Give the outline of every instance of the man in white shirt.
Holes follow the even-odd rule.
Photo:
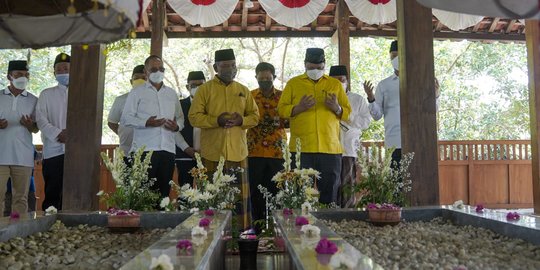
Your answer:
[[[193,182],[193,178],[189,172],[192,168],[196,166],[196,162],[194,159],[194,154],[200,150],[200,128],[194,128],[187,117],[184,120],[184,127],[176,136],[176,164],[178,171],[178,182],[180,186],[187,184],[191,186]],[[191,106],[191,102],[197,91],[199,86],[206,82],[206,77],[202,71],[193,71],[188,74],[186,89],[187,88],[191,96],[184,99],[180,100],[181,107],[184,115],[188,115]]]
[[[159,192],[162,198],[169,196],[170,188],[169,182],[172,178],[174,170],[175,148],[175,136],[183,127],[184,117],[177,93],[171,88],[164,85],[163,81],[165,68],[164,69],[162,60],[159,56],[151,55],[145,61],[145,70],[148,80],[142,85],[131,90],[129,94],[122,114],[121,123],[128,127],[134,128],[133,139],[131,150],[133,152],[142,147],[145,147],[145,151],[154,151],[151,160],[151,167],[149,170],[149,179],[155,178],[152,188]]]
[[[26,213],[28,209],[28,203],[27,198],[34,161],[34,147],[32,143],[32,133],[37,132],[37,127],[35,123],[35,110],[37,102],[37,98],[25,90],[29,80],[29,74],[27,65],[27,61],[10,61],[8,67],[8,73],[7,77],[11,84],[0,92],[0,201],[0,213],[4,213],[4,203],[8,180],[11,176],[12,182],[12,198],[11,213],[16,212],[20,214]]]
[[[66,129],[67,106],[69,81],[70,61],[70,56],[64,53],[60,53],[55,59],[54,64],[54,75],[59,85],[45,89],[40,94],[36,108],[36,117],[37,125],[41,133],[43,145],[43,158],[42,171],[45,184],[45,197],[42,205],[42,209],[46,209],[50,206],[54,206],[57,210],[62,210],[62,201],[64,162],[65,144],[68,138]]]
[[[109,113],[108,120],[108,125],[111,130],[119,136],[120,142],[119,147],[123,150],[125,155],[127,156],[131,148],[133,137],[133,128],[124,126],[125,125],[120,124],[121,117],[129,92],[117,97],[116,97]],[[132,84],[132,89],[138,87],[146,82],[146,75],[144,71],[144,65],[138,65],[133,69],[132,76],[130,80],[131,86]]]
[[[348,121],[340,121],[340,138],[343,149],[342,160],[341,181],[338,193],[338,198],[337,202],[341,207],[346,208],[354,206],[355,201],[351,189],[355,182],[356,176],[356,168],[357,152],[360,146],[360,138],[363,130],[368,128],[371,121],[371,117],[367,101],[361,96],[352,92],[348,86],[348,72],[346,66],[342,65],[330,67],[329,75],[339,80],[345,90],[352,109]]]
[[[385,137],[385,147],[390,148],[394,147],[395,149],[392,155],[392,166],[399,167],[401,159],[401,134],[400,111],[399,69],[398,48],[398,41],[392,41],[390,48],[390,58],[392,66],[394,70],[394,74],[381,81],[377,86],[375,94],[373,96],[373,87],[370,81],[364,82],[364,89],[368,98],[370,112],[374,120],[378,120],[384,117]],[[435,86],[436,98],[439,98],[439,84],[436,78],[435,80]]]

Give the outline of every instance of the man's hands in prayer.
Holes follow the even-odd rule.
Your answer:
[[[367,94],[367,97],[369,102],[373,102],[375,98],[373,92],[374,87],[370,81],[364,81],[363,85],[365,93]]]
[[[315,98],[311,95],[304,95],[301,99],[298,105],[294,106],[293,110],[292,111],[291,116],[294,116],[308,110],[316,104],[316,102]]]
[[[328,94],[325,99],[325,103],[326,107],[337,114],[340,108],[340,106],[337,100],[337,96],[335,94],[331,93],[332,94]]]
[[[236,112],[232,113],[224,112],[218,116],[218,124],[220,127],[229,128],[236,126],[240,126],[243,124],[243,120],[242,116],[238,113]]]
[[[34,123],[32,119],[27,115],[23,115],[20,120],[20,124],[27,128],[28,130],[32,131],[34,128]]]
[[[164,127],[169,130],[175,132],[179,131],[179,127],[177,123],[176,122],[175,117],[173,120],[167,119],[166,119],[164,123]]]
[[[156,116],[152,116],[148,118],[146,122],[146,127],[158,127],[164,124],[165,124],[166,120],[164,118],[156,119]]]
[[[63,143],[65,144],[67,140],[67,138],[68,138],[66,129],[63,129],[59,134],[56,139],[57,139],[58,142]]]
[[[7,128],[8,124],[8,121],[5,119],[0,119],[0,129],[4,129]]]

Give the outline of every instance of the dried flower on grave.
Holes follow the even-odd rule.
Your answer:
[[[209,226],[211,222],[210,219],[206,218],[202,218],[199,222],[199,226],[202,227],[207,227]]]
[[[175,268],[174,267],[169,256],[165,254],[161,254],[158,258],[152,257],[151,262],[149,269],[154,270],[172,270]]]
[[[192,243],[190,240],[184,239],[180,239],[182,240],[179,240],[176,246],[176,247],[178,250],[183,252],[187,254],[191,254],[190,253],[192,249]]]
[[[53,206],[49,206],[45,211],[45,215],[52,215],[57,213],[58,212],[56,208]]]
[[[475,212],[476,210],[476,213],[483,213],[484,209],[483,205],[479,204],[476,206]]]
[[[305,217],[303,216],[300,216],[296,217],[295,221],[295,225],[297,226],[301,226],[309,224],[309,220]]]
[[[320,228],[317,228],[319,227],[313,225],[307,224],[308,225],[303,225],[301,228],[301,232],[303,232],[305,236],[310,237],[318,237],[320,234]]]
[[[315,250],[317,253],[318,254],[335,254],[338,250],[337,245],[331,241],[330,241],[326,238],[322,238],[318,243],[315,249]]]
[[[516,221],[520,219],[520,215],[516,212],[511,212],[507,213],[507,217],[506,215],[507,220],[512,221]]]

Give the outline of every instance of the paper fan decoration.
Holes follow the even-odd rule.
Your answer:
[[[456,31],[462,30],[475,25],[482,21],[484,17],[482,16],[464,14],[451,12],[437,9],[432,10],[433,15],[437,17],[439,21],[450,29]]]
[[[397,20],[396,5],[396,0],[345,0],[352,14],[363,22],[370,24],[385,24],[393,22]]]
[[[239,0],[168,0],[167,2],[172,9],[186,21],[192,25],[199,25],[202,27],[209,27],[221,24],[229,18],[233,12]]]
[[[325,9],[328,4],[329,0],[259,0],[259,2],[268,15],[277,22],[283,25],[295,28],[299,28],[308,24],[316,20],[319,14]]]

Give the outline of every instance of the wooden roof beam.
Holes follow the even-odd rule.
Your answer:
[[[265,30],[268,31],[270,30],[272,21],[271,17],[268,15],[266,15],[265,18]]]
[[[517,21],[518,20],[512,19],[514,20],[511,20],[508,24],[505,32],[508,33],[512,32],[512,30]]]
[[[491,33],[493,33],[497,26],[500,20],[500,18],[494,18],[488,31]]]
[[[242,7],[241,24],[241,28],[242,30],[246,30],[247,28],[248,10],[249,11],[245,4],[245,0],[243,1],[242,2]]]

